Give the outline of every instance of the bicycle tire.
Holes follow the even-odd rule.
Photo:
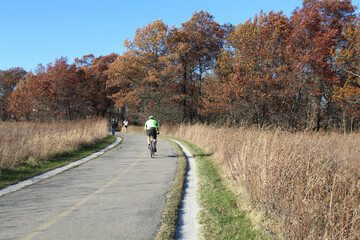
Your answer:
[[[150,157],[153,158],[154,156],[154,142],[152,137],[151,136],[150,147]]]

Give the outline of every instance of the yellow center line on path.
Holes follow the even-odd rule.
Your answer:
[[[27,240],[31,239],[42,231],[43,231],[50,227],[54,223],[68,215],[68,214],[84,204],[91,199],[96,195],[100,193],[117,181],[125,174],[131,169],[144,157],[145,153],[147,153],[147,150],[142,153],[142,154],[139,158],[126,169],[120,173],[115,177],[105,184],[78,202],[52,218],[43,224],[38,227],[34,230],[22,238],[22,240]]]

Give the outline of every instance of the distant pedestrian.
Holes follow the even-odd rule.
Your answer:
[[[112,129],[112,135],[115,136],[115,131],[118,126],[118,123],[114,120],[116,119],[112,119],[111,125]]]
[[[128,120],[125,119],[123,123],[125,128],[125,132],[127,133],[128,122],[129,124]]]

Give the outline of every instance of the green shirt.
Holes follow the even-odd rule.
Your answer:
[[[145,125],[145,129],[148,130],[151,128],[153,128],[157,129],[159,126],[159,124],[155,121],[157,120],[151,119],[150,119],[146,121]]]

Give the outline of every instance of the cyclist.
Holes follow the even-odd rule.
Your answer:
[[[159,134],[159,125],[156,120],[155,120],[153,116],[150,116],[148,120],[146,121],[145,126],[146,134],[147,136],[148,148],[150,148],[150,136],[152,135],[154,139],[154,152],[156,152],[157,134]]]

